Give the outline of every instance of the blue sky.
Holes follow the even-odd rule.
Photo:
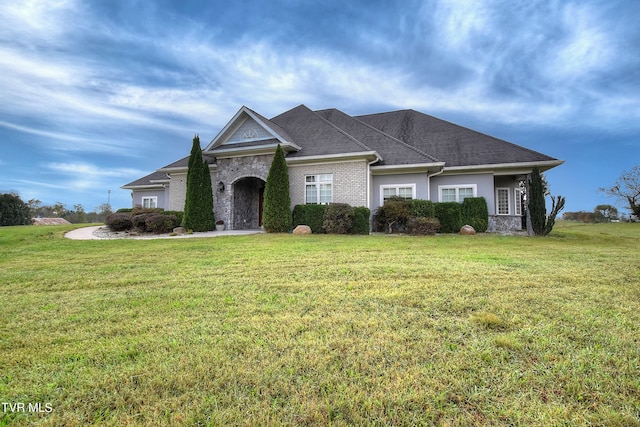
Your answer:
[[[24,200],[37,198],[47,205],[59,201],[70,207],[80,202],[88,212],[109,199],[114,208],[131,206],[130,195],[121,186],[188,154],[193,135],[198,133],[204,147],[244,104],[269,118],[303,103],[312,109],[337,108],[352,115],[411,108],[565,160],[565,164],[547,173],[552,193],[566,196],[566,211],[591,210],[598,204],[616,202],[597,193],[596,188],[613,184],[622,172],[640,163],[640,1],[435,0],[431,1],[310,1],[246,0],[242,2],[129,0],[125,1],[28,0],[0,3],[0,192],[17,191]]]

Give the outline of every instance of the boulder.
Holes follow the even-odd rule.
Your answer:
[[[183,227],[177,227],[173,229],[173,233],[180,235],[180,234],[184,234],[186,233],[186,229]]]
[[[312,234],[312,231],[310,227],[306,225],[299,225],[293,230],[293,234]]]
[[[468,225],[463,225],[465,226],[461,227],[460,232],[461,235],[472,235],[476,234],[476,232],[474,228],[472,226]]]

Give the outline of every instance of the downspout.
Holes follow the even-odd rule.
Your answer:
[[[430,183],[431,177],[439,175],[443,173],[444,171],[444,165],[441,170],[431,175],[430,176],[427,172],[427,199],[430,200],[431,200],[431,192]]]
[[[371,176],[370,167],[375,163],[376,163],[383,160],[382,159],[376,152],[376,157],[377,158],[372,161],[367,163],[367,180],[366,178],[367,183],[366,188],[367,188],[366,203],[366,207],[371,210]]]

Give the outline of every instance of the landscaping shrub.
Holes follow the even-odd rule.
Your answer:
[[[347,204],[341,203],[330,203],[325,210],[323,220],[323,228],[327,233],[336,234],[346,234],[352,227],[354,215],[354,208]]]
[[[363,234],[368,235],[370,231],[370,210],[365,207],[355,207],[352,226],[349,231],[349,234]]]
[[[435,205],[433,201],[416,199],[410,201],[410,214],[412,217],[427,218],[431,218],[435,217]]]
[[[403,231],[407,221],[411,215],[411,208],[410,210],[411,201],[396,197],[393,197],[386,200],[384,204],[377,209],[374,218],[374,224],[377,231],[384,231],[390,233],[394,231]]]
[[[486,201],[484,197],[477,197],[473,198],[465,198],[461,206],[462,224],[467,224],[472,226],[476,232],[486,232],[488,225],[488,209]]]
[[[121,231],[130,230],[132,227],[132,217],[131,213],[114,213],[106,217],[106,225],[113,231]]]
[[[163,211],[164,215],[171,215],[175,216],[177,220],[177,224],[176,227],[180,225],[182,222],[184,214],[184,212],[180,211]]]
[[[154,214],[149,214],[146,218],[145,224],[146,230],[158,234],[170,232],[179,224],[175,215],[169,215],[156,213]]]
[[[324,233],[323,224],[324,216],[326,205],[310,204],[304,205],[295,205],[293,212],[293,221],[292,223],[294,228],[299,225],[306,225],[310,227],[313,233]]]
[[[139,214],[132,215],[132,228],[134,228],[141,232],[145,232],[149,230],[147,230],[146,222],[148,217],[155,215],[161,215],[158,213],[137,213]]]
[[[461,204],[456,202],[445,202],[443,203],[437,203],[435,206],[436,216],[440,223],[440,233],[458,233],[462,225]]]
[[[413,235],[435,235],[439,231],[440,227],[440,223],[438,219],[434,217],[429,218],[425,217],[413,217],[408,220],[406,228],[406,233]]]
[[[121,208],[117,210],[116,213],[131,213],[133,210],[133,208]]]
[[[130,211],[133,217],[134,216],[141,214],[160,213],[161,213],[165,211],[161,208],[149,208],[135,207],[130,210]]]

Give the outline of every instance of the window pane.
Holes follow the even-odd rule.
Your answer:
[[[305,203],[308,204],[313,204],[318,203],[317,193],[317,189],[316,185],[306,185],[306,194]]]
[[[472,197],[473,197],[473,188],[469,188],[459,188],[459,200],[457,201],[462,202],[465,198]]]
[[[515,202],[515,215],[522,215],[522,191],[518,188],[516,188],[514,193],[515,195],[514,204]]]
[[[456,190],[453,188],[445,188],[443,189],[442,190],[442,201],[445,202],[453,202],[457,201],[456,198]]]
[[[396,196],[396,188],[383,188],[383,199],[386,200],[392,197]]]
[[[318,176],[320,182],[332,182],[332,174],[322,174]]]
[[[398,188],[398,196],[404,199],[412,199],[413,195],[412,188],[410,187],[400,187],[402,188]]]
[[[326,203],[328,203],[332,202],[332,185],[330,184],[321,184],[320,187],[320,202],[321,204]]]
[[[509,214],[509,190],[507,189],[499,189],[497,190],[498,194],[498,214],[502,215],[506,215]]]

